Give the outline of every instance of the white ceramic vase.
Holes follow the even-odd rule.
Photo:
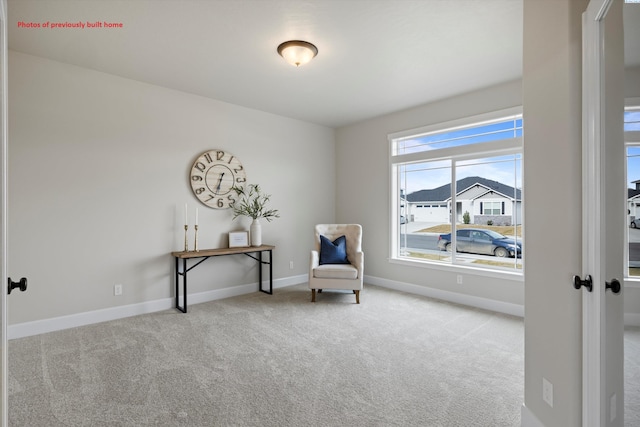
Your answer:
[[[256,219],[258,218],[254,219],[250,227],[250,231],[251,245],[256,247],[262,245],[261,225],[258,219]]]

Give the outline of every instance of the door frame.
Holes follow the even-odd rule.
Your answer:
[[[8,48],[7,29],[7,5],[6,0],[0,0],[0,124],[0,280],[0,319],[0,427],[6,427],[8,423],[8,389],[7,385],[8,373],[8,347],[7,324],[7,289],[6,285],[8,276],[7,261],[8,250],[7,245],[7,236],[8,226],[7,218],[8,206],[7,202],[8,198],[8,139],[7,124],[8,118],[7,109],[8,101],[7,97],[8,87],[8,80],[7,76],[8,64],[7,52]]]
[[[614,2],[619,0],[590,0],[587,8],[583,15],[583,57],[582,88],[583,100],[582,195],[583,221],[582,234],[583,246],[582,255],[583,275],[590,274],[593,278],[593,292],[582,291],[583,354],[582,367],[582,426],[609,426],[612,411],[616,411],[616,425],[622,425],[623,419],[624,398],[622,389],[611,397],[607,396],[607,363],[611,364],[612,360],[607,360],[607,322],[614,313],[607,313],[607,298],[615,297],[607,294],[604,284],[606,277],[606,219],[604,209],[605,201],[606,175],[604,166],[606,134],[604,67],[605,62],[604,41],[604,20]],[[621,194],[626,189],[622,185],[620,189]],[[614,298],[622,298],[621,294]]]
[[[602,216],[600,212],[601,200],[602,175],[600,168],[602,95],[601,80],[602,76],[601,67],[602,57],[601,46],[603,35],[602,22],[613,0],[591,0],[583,16],[583,160],[582,186],[583,222],[582,233],[583,245],[587,248],[582,254],[583,274],[592,274],[598,281],[601,276],[600,252],[598,248],[602,237]],[[583,292],[582,298],[583,310],[582,322],[583,326],[582,409],[582,426],[599,426],[603,416],[600,402],[602,401],[603,373],[601,368],[602,358],[600,346],[604,316],[601,287],[597,285],[592,293]],[[588,230],[593,230],[595,237],[593,244],[588,244],[591,235]],[[593,270],[587,273],[587,266],[593,266]]]

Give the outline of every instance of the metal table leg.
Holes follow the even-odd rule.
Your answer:
[[[262,270],[263,266],[262,257],[262,251],[258,251],[257,256],[258,254],[258,267],[259,289],[261,292],[265,292],[262,287],[263,286],[262,279]]]
[[[188,312],[187,311],[187,260],[185,257],[183,260],[183,269],[181,274],[179,271],[179,260],[180,259],[176,258],[176,272],[175,295],[175,305],[177,309],[184,313]],[[179,304],[179,276],[182,275],[183,287],[183,305],[182,308]]]
[[[270,283],[269,294],[272,294],[273,292],[273,259],[272,250],[269,250],[269,273],[270,279],[269,277]]]
[[[269,255],[269,261],[267,262],[262,260],[262,251],[258,252],[259,272],[259,291],[269,294],[273,294],[273,282],[272,269],[273,265],[272,258],[272,251],[268,249]],[[269,264],[269,291],[262,289],[263,282],[262,284],[262,272],[263,264]]]

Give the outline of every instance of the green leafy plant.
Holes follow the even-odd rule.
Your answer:
[[[270,221],[274,218],[279,218],[279,214],[278,210],[272,209],[267,209],[266,205],[269,201],[271,196],[266,194],[261,193],[260,185],[254,184],[250,184],[245,187],[231,187],[238,197],[238,198],[233,204],[234,219],[240,216],[246,216],[253,219],[264,218],[268,221]]]
[[[470,215],[468,211],[465,211],[463,215],[463,220],[464,224],[469,224],[470,222]]]

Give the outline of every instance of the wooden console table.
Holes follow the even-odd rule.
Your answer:
[[[187,272],[196,267],[209,258],[219,256],[243,254],[252,258],[258,262],[258,268],[259,290],[270,295],[273,293],[273,277],[272,273],[273,269],[272,254],[272,250],[276,247],[269,245],[263,245],[255,247],[246,247],[207,249],[196,251],[188,251],[172,252],[171,254],[175,259],[175,307],[184,313],[187,313]],[[262,268],[263,264],[269,265],[269,290],[262,290]],[[179,304],[179,277],[182,276],[183,288],[183,308]],[[192,266],[187,268],[187,260],[196,258],[202,258]],[[263,252],[269,252],[269,261],[263,261],[262,256]],[[180,270],[180,260],[182,260],[182,270]]]

